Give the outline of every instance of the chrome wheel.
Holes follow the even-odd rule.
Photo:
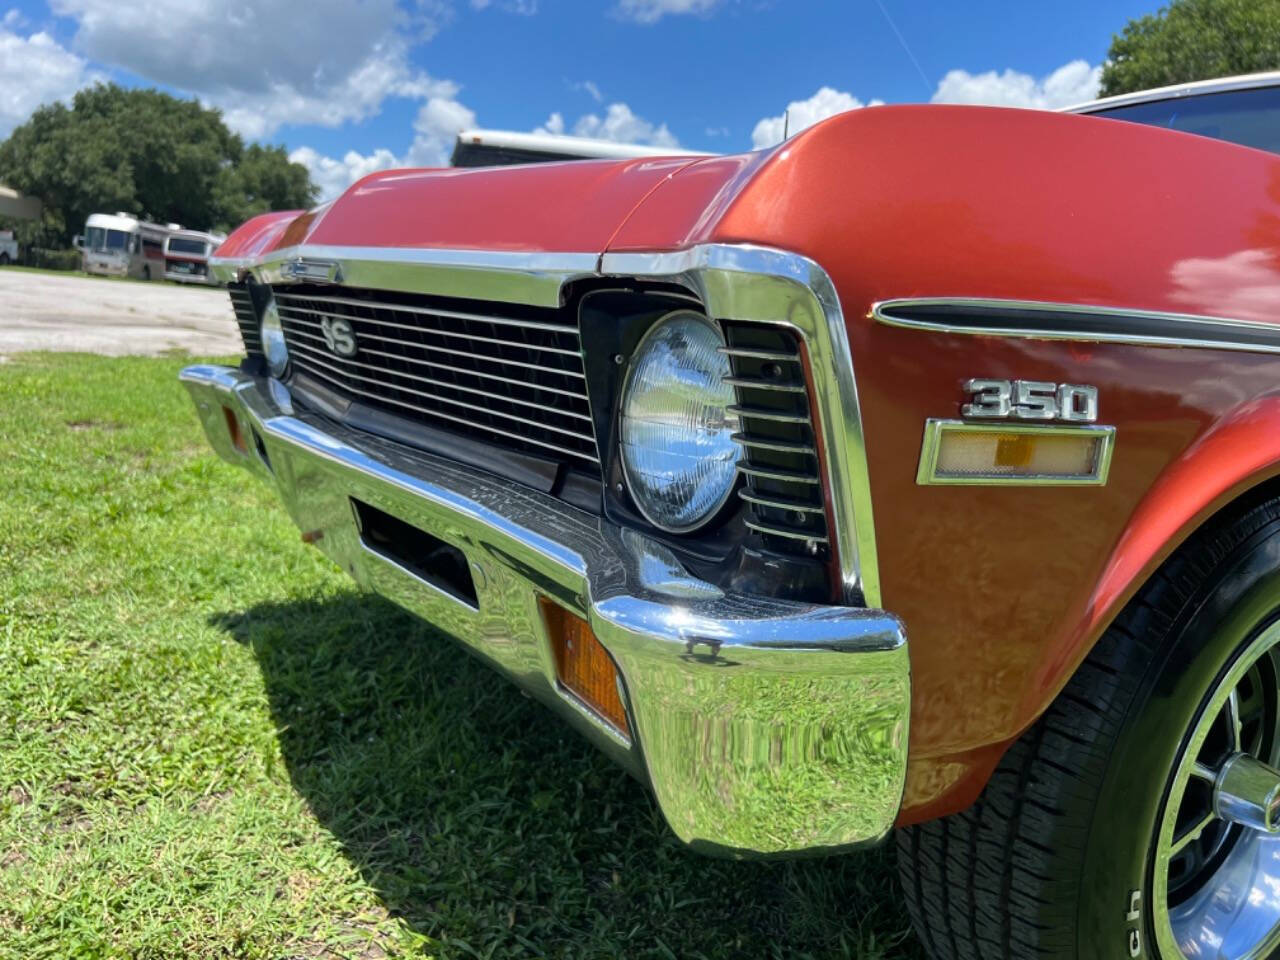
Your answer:
[[[1280,759],[1280,625],[1270,625],[1248,645],[1213,688],[1180,755],[1158,832],[1153,889],[1155,932],[1162,956],[1167,958],[1245,960],[1267,957],[1280,945],[1280,772],[1275,769]]]

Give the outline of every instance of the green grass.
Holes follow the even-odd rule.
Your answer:
[[[305,546],[264,485],[208,453],[188,399],[174,379],[183,360],[20,355],[0,365],[0,733],[0,958],[624,957],[916,957],[887,852],[796,863],[740,863],[700,858],[674,841],[649,795],[536,705],[431,629],[376,597],[361,593],[318,552]]]

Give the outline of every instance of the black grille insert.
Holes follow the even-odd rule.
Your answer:
[[[724,323],[727,345],[723,350],[730,358],[732,376],[726,381],[734,386],[738,400],[733,409],[741,420],[741,431],[736,437],[744,449],[738,468],[746,480],[737,493],[748,507],[745,523],[767,551],[828,561],[831,553],[817,441],[811,415],[801,347],[794,333],[784,328],[756,324]]]
[[[247,283],[228,283],[227,288],[239,328],[246,354],[250,356],[260,356],[262,352],[259,323]]]
[[[578,329],[552,310],[526,316],[488,311],[482,307],[460,309],[421,298],[379,292],[298,285],[273,290],[292,362],[297,370],[358,401],[403,418],[450,430],[511,449],[554,459],[599,475],[599,459],[588,402]],[[354,335],[355,354],[343,356],[331,344],[335,321],[345,321]]]

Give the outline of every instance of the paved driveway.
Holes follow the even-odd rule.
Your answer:
[[[201,355],[227,355],[243,351],[226,290],[161,283],[130,282],[0,268],[0,356],[28,350],[82,351],[110,355],[140,354],[151,355],[175,349]]]

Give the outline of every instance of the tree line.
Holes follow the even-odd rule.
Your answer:
[[[248,144],[226,127],[220,111],[153,89],[126,89],[114,84],[99,84],[76,93],[70,106],[59,102],[40,107],[0,145],[0,183],[41,199],[45,208],[40,222],[14,221],[13,226],[24,245],[48,247],[68,246],[90,213],[122,211],[161,222],[178,222],[189,228],[228,231],[250,217],[269,210],[307,208],[315,202],[317,191],[306,168],[289,160],[284,147]]]

